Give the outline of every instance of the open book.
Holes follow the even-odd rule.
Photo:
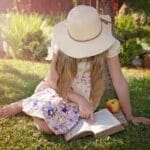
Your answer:
[[[102,109],[97,112],[94,113],[94,122],[92,123],[91,121],[84,119],[80,119],[77,125],[73,128],[66,134],[64,136],[66,141],[68,141],[72,139],[74,139],[85,136],[94,134],[94,137],[105,136],[110,135],[117,132],[121,131],[125,129],[121,122],[107,109],[105,108],[106,109]]]

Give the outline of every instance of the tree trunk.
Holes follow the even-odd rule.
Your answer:
[[[111,4],[111,0],[102,0],[103,13],[106,14],[110,15],[114,21],[114,14],[113,13]]]
[[[91,0],[77,0],[77,5],[90,5],[91,4]]]
[[[96,8],[96,1],[98,0],[91,0],[90,3],[90,5]]]
[[[114,22],[114,13],[113,13],[111,0],[102,0],[103,13],[111,16],[112,22],[112,32],[115,37],[115,33]]]

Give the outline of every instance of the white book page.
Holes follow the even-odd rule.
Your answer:
[[[94,118],[95,122],[94,120],[94,123],[90,123],[90,128],[95,134],[98,133],[99,133],[108,129],[116,126],[121,125],[120,121],[117,120],[113,115],[114,114],[111,114],[107,109],[103,109],[95,113]]]
[[[85,119],[80,119],[76,126],[70,130],[66,135],[65,133],[65,139],[67,140],[72,138],[77,135],[78,135],[83,132],[89,131],[90,127],[89,129],[89,125]]]

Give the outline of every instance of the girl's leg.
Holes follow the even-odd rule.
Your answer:
[[[44,133],[51,134],[52,134],[52,132],[47,125],[43,119],[38,119],[40,118],[33,117],[33,122],[34,120],[35,125],[39,131]]]
[[[0,108],[0,118],[7,118],[17,115],[15,114],[20,114],[18,113],[22,112],[22,101],[24,100],[20,100],[18,101],[7,105],[2,108]]]

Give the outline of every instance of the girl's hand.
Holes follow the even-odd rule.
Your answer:
[[[91,106],[87,100],[83,98],[81,100],[80,98],[79,105],[79,110],[80,116],[87,119],[91,119],[93,122],[94,117],[93,119],[93,110]]]
[[[37,93],[49,87],[50,87],[50,85],[44,81],[41,81],[37,86],[34,92],[35,93]]]
[[[141,123],[145,125],[150,125],[150,119],[149,118],[141,117],[132,116],[129,120],[130,121],[135,125],[141,124]]]

